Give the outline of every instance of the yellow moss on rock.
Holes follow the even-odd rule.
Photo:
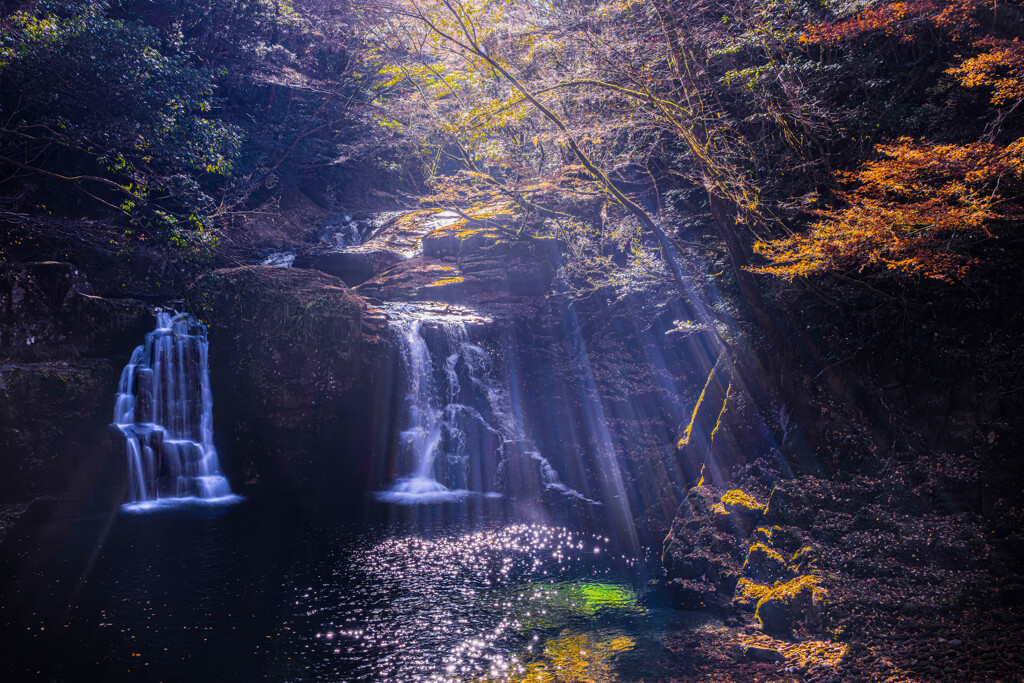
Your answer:
[[[847,645],[829,641],[809,640],[798,643],[790,643],[772,638],[765,635],[758,635],[740,634],[738,638],[742,647],[746,649],[752,647],[764,648],[778,652],[785,658],[785,666],[788,668],[805,669],[821,668],[834,669],[839,666],[849,649]]]
[[[761,504],[753,497],[739,489],[734,489],[725,493],[721,498],[721,504],[727,508],[734,507],[742,507],[750,510],[763,511],[765,506]]]
[[[823,616],[824,604],[828,594],[826,590],[820,586],[821,578],[814,575],[804,575],[785,582],[776,582],[772,589],[758,601],[755,612],[755,616],[767,632],[779,635],[788,635],[793,627],[800,623],[810,631],[820,631],[823,626]]]
[[[460,276],[456,276],[444,277],[426,285],[426,287],[440,287],[453,284],[458,284],[464,282],[464,277]]]
[[[742,568],[745,575],[766,582],[775,581],[791,573],[782,554],[762,543],[755,543],[749,549]]]
[[[757,583],[746,578],[740,578],[737,584],[734,596],[732,602],[736,607],[750,608],[754,608],[759,601],[771,592],[772,588],[766,585]]]
[[[771,592],[772,597],[794,598],[804,590],[810,589],[817,598],[819,596],[823,598],[827,595],[827,591],[819,586],[821,578],[813,575],[804,575],[791,580],[787,582],[777,582]]]

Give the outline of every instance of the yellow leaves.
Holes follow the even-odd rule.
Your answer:
[[[623,632],[617,632],[596,634],[567,629],[558,636],[548,640],[533,661],[517,666],[509,673],[486,676],[478,680],[496,683],[500,681],[504,683],[609,683],[620,680],[616,672],[615,662],[617,655],[636,648],[636,641]]]
[[[755,243],[755,252],[767,258],[770,264],[750,270],[791,279],[818,273],[879,267],[904,275],[915,275],[949,281],[962,278],[972,263],[970,259],[951,249],[955,236],[991,235],[988,226],[992,221],[1022,218],[1020,208],[1006,204],[1002,190],[1024,180],[1024,137],[1004,148],[984,141],[963,145],[938,145],[901,138],[891,145],[881,145],[877,149],[888,158],[863,164],[858,171],[841,176],[854,190],[839,194],[846,204],[842,209],[818,211],[819,219],[807,233],[783,239]]]
[[[765,506],[761,504],[752,496],[739,489],[734,489],[729,491],[721,497],[721,502],[724,507],[731,507],[735,506],[747,508],[753,510],[763,510]]]
[[[392,118],[385,116],[379,115],[374,117],[374,119],[378,126],[385,129],[400,133],[403,129],[402,123]]]
[[[378,71],[378,75],[389,77],[374,87],[381,89],[392,87],[406,78],[405,70],[395,65],[386,65]]]
[[[990,87],[992,91],[991,103],[995,106],[1009,106],[1024,99],[1024,45],[1017,37],[1013,41],[990,38],[976,43],[977,47],[988,48],[985,52],[964,60],[960,65],[948,69],[946,73],[956,76],[963,87]]]
[[[464,277],[460,275],[456,276],[450,276],[441,278],[425,286],[428,287],[443,287],[448,285],[457,284],[464,282]]]

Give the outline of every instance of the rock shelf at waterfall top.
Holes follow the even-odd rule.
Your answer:
[[[494,322],[493,318],[478,311],[466,307],[440,302],[420,301],[418,302],[386,302],[378,304],[370,308],[370,314],[378,314],[392,320],[408,322],[416,321],[422,324],[436,324],[459,323],[467,325],[484,325]]]

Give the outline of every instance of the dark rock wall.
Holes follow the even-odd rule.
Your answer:
[[[193,311],[209,325],[211,383],[214,399],[215,438],[230,480],[274,490],[303,490],[343,497],[361,498],[374,484],[375,455],[389,448],[381,424],[391,417],[397,361],[383,321],[370,315],[364,302],[350,292],[340,279],[312,270],[254,266],[216,271],[198,280],[188,295]]]
[[[153,326],[154,314],[148,305],[132,299],[108,299],[93,294],[91,284],[76,266],[61,261],[19,264],[0,264],[0,500],[7,502],[27,501],[40,496],[70,496],[86,502],[91,506],[104,507],[119,502],[126,479],[120,437],[109,429],[119,374],[134,347]]]

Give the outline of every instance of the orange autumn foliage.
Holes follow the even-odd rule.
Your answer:
[[[1022,219],[1022,211],[1005,198],[1020,193],[1024,172],[1024,137],[1005,147],[979,141],[965,145],[938,145],[902,137],[893,144],[877,147],[886,158],[866,163],[856,172],[843,174],[842,181],[853,189],[839,194],[846,207],[818,212],[819,218],[807,233],[755,244],[755,252],[767,258],[770,264],[751,270],[790,279],[820,273],[882,268],[904,275],[914,275],[950,281],[963,277],[970,265],[970,259],[955,250],[957,237],[990,236],[989,226],[993,221]]]
[[[910,0],[905,2],[880,2],[851,17],[835,23],[808,27],[801,38],[804,43],[823,44],[845,42],[876,34],[897,37],[902,41],[912,41],[914,31],[921,27],[928,26],[947,30],[956,37],[977,26],[976,14],[980,8],[992,6],[994,0]]]
[[[990,103],[998,107],[1016,104],[1024,99],[1024,44],[1017,38],[1011,40],[987,38],[975,43],[975,47],[986,50],[984,52],[965,60],[958,66],[948,69],[947,73],[956,76],[964,87],[990,87],[993,92]]]

